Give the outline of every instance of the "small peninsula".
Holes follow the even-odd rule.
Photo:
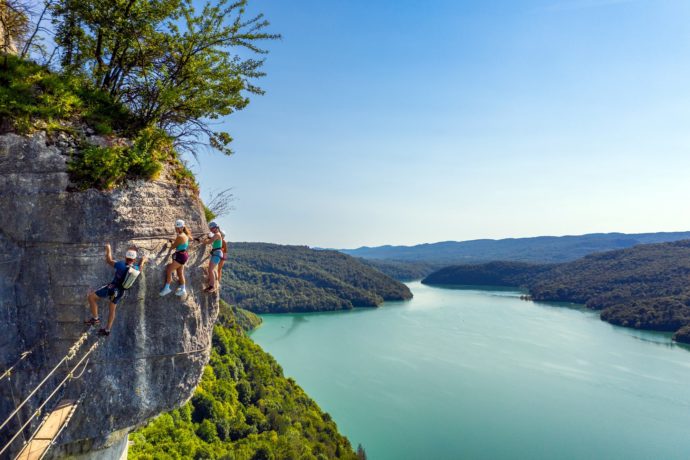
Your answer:
[[[221,297],[233,305],[257,313],[315,312],[320,311],[346,310],[358,307],[377,307],[385,301],[407,300],[413,297],[408,287],[355,258],[330,250],[316,250],[303,246],[291,246],[263,243],[229,243],[228,256],[232,263],[223,272]]]

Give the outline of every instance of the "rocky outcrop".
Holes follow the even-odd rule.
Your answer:
[[[43,133],[29,137],[7,134],[0,136],[0,372],[8,367],[26,350],[36,347],[9,378],[0,382],[0,419],[4,420],[59,361],[85,330],[83,321],[89,317],[86,296],[87,291],[110,281],[113,270],[104,262],[104,243],[110,242],[115,260],[122,260],[127,247],[134,244],[151,257],[137,283],[119,304],[112,335],[100,340],[92,329],[85,344],[69,364],[73,365],[92,344],[99,343],[80,378],[72,380],[57,396],[74,399],[83,398],[72,419],[51,450],[51,455],[80,454],[120,443],[129,431],[149,418],[178,406],[190,397],[208,360],[213,326],[218,313],[217,296],[202,293],[207,250],[192,248],[186,270],[189,295],[182,299],[171,295],[160,299],[165,266],[170,260],[167,245],[176,218],[184,218],[195,234],[207,229],[203,210],[195,193],[170,181],[134,182],[110,192],[91,190],[73,193],[66,169],[67,155],[56,145],[51,145]],[[0,435],[0,448],[15,433],[20,423],[26,420],[66,374],[67,366],[62,366]],[[102,318],[107,316],[107,302],[99,303]],[[22,443],[19,439],[12,445],[15,452]]]
[[[673,336],[673,340],[680,343],[690,344],[690,325],[686,325],[675,332]]]

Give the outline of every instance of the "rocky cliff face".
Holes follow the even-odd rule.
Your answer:
[[[188,294],[183,300],[173,295],[161,298],[157,295],[163,284],[165,266],[170,260],[169,249],[164,247],[173,232],[175,218],[183,218],[196,234],[207,230],[201,203],[193,192],[166,181],[136,182],[111,192],[71,192],[64,151],[40,133],[30,137],[7,134],[0,136],[0,373],[15,362],[23,351],[36,347],[11,376],[0,382],[0,419],[4,420],[61,359],[86,329],[82,322],[89,317],[85,293],[110,281],[114,270],[104,262],[104,243],[111,242],[115,260],[122,260],[127,246],[135,244],[151,258],[136,284],[119,304],[112,335],[100,340],[92,329],[86,342],[68,366],[74,365],[92,344],[101,341],[89,358],[88,366],[79,379],[73,379],[57,396],[74,399],[83,398],[72,419],[51,450],[51,456],[92,452],[121,441],[127,432],[150,417],[178,406],[190,397],[208,359],[213,326],[218,310],[218,297],[201,292],[208,251],[192,248],[186,270]],[[67,366],[62,366],[9,425],[0,431],[0,449],[66,374]],[[101,319],[107,318],[107,301],[99,302]],[[22,444],[21,435],[11,449],[15,453]],[[26,428],[27,437],[34,431]]]

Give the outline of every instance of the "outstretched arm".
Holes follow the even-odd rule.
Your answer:
[[[141,272],[142,269],[143,271],[144,264],[147,262],[148,258],[145,254],[141,259],[139,266]]]
[[[109,243],[106,243],[105,248],[105,256],[106,264],[107,262],[110,266],[114,266],[115,262],[113,258],[112,257],[111,247]]]

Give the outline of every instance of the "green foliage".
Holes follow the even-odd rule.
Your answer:
[[[210,362],[191,401],[181,408],[160,416],[130,436],[129,458],[134,460],[167,458],[190,459],[313,459],[333,458],[358,459],[348,440],[338,433],[336,425],[304,392],[293,380],[284,378],[280,367],[272,357],[263,351],[237,327],[237,323],[227,309],[214,330],[213,347]]]
[[[261,15],[246,17],[246,0],[233,1],[221,0],[205,3],[198,12],[192,0],[57,0],[53,9],[57,43],[60,47],[63,67],[71,73],[83,75],[94,85],[129,107],[135,115],[140,126],[155,125],[175,138],[177,148],[188,148],[203,138],[212,148],[230,154],[229,145],[232,139],[228,133],[211,129],[211,122],[245,107],[249,102],[247,95],[264,93],[251,82],[265,74],[260,69],[264,60],[248,57],[267,53],[256,43],[280,37],[263,31],[269,24]]]
[[[216,218],[216,214],[204,204],[204,211],[205,217],[207,222],[210,222]]]
[[[72,158],[68,165],[68,170],[72,181],[76,183],[78,188],[84,190],[91,187],[101,189],[111,189],[126,178],[129,163],[127,158],[122,155],[123,149],[114,147],[102,147],[90,145],[82,149],[76,156]]]
[[[260,313],[269,312],[300,312],[348,309],[355,307],[376,307],[386,300],[403,300],[411,298],[412,294],[405,285],[364,264],[359,260],[335,251],[315,250],[301,246],[288,246],[260,243],[232,243],[229,248],[229,260],[224,269],[221,295],[231,303],[248,310]]]
[[[443,264],[434,263],[419,261],[402,261],[386,259],[367,259],[361,258],[362,263],[371,266],[394,279],[401,281],[407,281],[420,280],[433,272],[443,267]]]
[[[21,133],[27,133],[33,130],[35,121],[40,120],[45,126],[54,130],[70,130],[74,121],[97,125],[101,131],[110,131],[123,128],[131,120],[128,111],[121,105],[116,103],[105,93],[92,87],[87,81],[77,75],[67,76],[52,72],[47,68],[11,55],[6,55],[0,62],[0,125],[9,126]]]
[[[262,322],[261,317],[247,310],[230,305],[222,299],[220,300],[219,321],[224,322],[222,323],[237,325],[243,330],[248,332],[259,326]]]
[[[495,286],[522,286],[535,276],[551,267],[550,265],[541,265],[518,262],[491,262],[485,264],[459,265],[446,267],[436,271],[422,280],[422,284],[435,285],[472,285]]]
[[[161,129],[149,126],[132,131],[133,121],[127,109],[101,90],[94,89],[87,80],[77,75],[66,75],[54,73],[42,66],[11,56],[6,56],[6,64],[0,73],[0,125],[21,133],[29,133],[39,128],[48,132],[63,131],[78,140],[74,127],[81,124],[92,127],[96,133],[129,135],[134,139],[130,142],[120,137],[105,138],[112,145],[102,146],[90,144],[82,137],[79,148],[73,152],[68,165],[71,180],[82,190],[92,187],[100,189],[111,189],[127,179],[156,179],[166,164],[173,181],[197,189],[194,176],[178,158],[173,148],[173,139]]]
[[[194,173],[189,169],[185,161],[181,160],[176,155],[168,159],[168,164],[171,166],[168,172],[170,176],[177,184],[187,186],[198,193],[199,189]]]
[[[162,169],[165,161],[174,158],[169,137],[159,129],[147,128],[140,131],[139,135],[135,138],[131,146],[119,145],[104,147],[93,145],[86,145],[74,153],[68,165],[71,180],[82,190],[89,188],[110,189],[128,179],[140,179],[151,180],[156,178]]]

